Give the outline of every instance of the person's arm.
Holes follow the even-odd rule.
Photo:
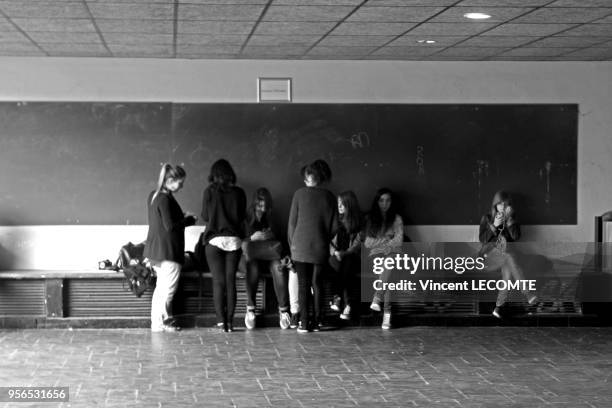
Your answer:
[[[489,221],[489,217],[487,215],[483,215],[481,219],[479,233],[479,241],[484,244],[489,242],[493,240],[498,234],[497,228]]]
[[[362,241],[362,235],[359,231],[359,233],[356,233],[349,247],[346,251],[346,254],[355,254],[359,252],[360,250],[361,245]]]
[[[171,211],[171,207],[170,198],[165,194],[159,194],[158,205],[158,212],[160,215],[163,227],[168,231],[174,230],[178,228],[182,228],[196,224],[195,223],[195,217],[191,216],[184,217],[184,216],[179,217]]]
[[[402,246],[403,240],[404,231],[403,226],[403,221],[400,215],[396,215],[393,225],[393,237],[389,240],[388,245],[390,248],[397,248]]]
[[[521,234],[520,225],[516,222],[513,221],[509,223],[506,223],[506,226],[504,230],[506,235],[512,240],[510,241],[516,241],[520,239]]]
[[[206,188],[203,193],[202,206],[202,221],[205,226],[208,226],[210,213],[209,215],[209,205],[211,196],[210,193],[210,189]]]
[[[292,240],[295,229],[297,225],[297,220],[299,209],[298,205],[298,201],[295,194],[294,194],[291,205],[290,210],[288,222],[288,230],[287,239],[290,248],[292,244]]]
[[[330,243],[330,254],[331,256],[335,256],[336,251],[338,251],[337,246],[337,233],[332,239]]]

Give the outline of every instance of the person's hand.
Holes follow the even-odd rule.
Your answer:
[[[344,255],[344,251],[340,251],[336,250],[335,252],[334,250],[334,256],[338,261],[342,261],[343,255]]]
[[[268,240],[273,238],[273,234],[271,230],[270,229],[266,229],[266,230],[261,231],[261,238],[263,240]]]
[[[494,220],[493,225],[496,227],[498,227],[503,223],[504,219],[504,214],[501,212],[497,212]]]
[[[257,231],[253,233],[250,238],[251,241],[255,241],[264,240],[264,233],[261,232],[261,231]]]

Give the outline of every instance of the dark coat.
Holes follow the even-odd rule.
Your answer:
[[[184,255],[185,245],[184,230],[186,226],[194,225],[195,221],[194,217],[185,217],[183,212],[180,206],[171,193],[167,192],[160,192],[151,203],[153,192],[149,195],[147,202],[148,214],[148,222],[149,226],[144,254],[145,257],[153,261],[170,261],[182,264],[184,263]]]

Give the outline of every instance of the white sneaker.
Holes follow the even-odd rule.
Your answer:
[[[374,311],[379,312],[381,311],[381,307],[379,302],[375,300],[371,302],[370,309]]]
[[[279,315],[279,323],[280,327],[284,330],[290,328],[291,318],[288,312],[280,312]]]
[[[381,326],[383,330],[387,330],[391,329],[391,313],[389,312],[385,312],[383,315],[383,319],[382,326]]]
[[[255,326],[255,314],[253,310],[247,310],[244,321],[245,321],[245,325],[247,329],[253,329]]]
[[[351,308],[348,304],[344,309],[342,313],[340,314],[340,318],[344,320],[350,320],[351,318]]]

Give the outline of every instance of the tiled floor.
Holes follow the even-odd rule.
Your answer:
[[[612,407],[612,328],[458,327],[408,327],[387,332],[372,327],[335,330],[304,334],[272,328],[224,333],[209,329],[189,329],[179,333],[152,333],[144,329],[70,330],[0,330],[0,386],[70,386],[70,403],[0,403],[0,406],[26,407],[69,406],[73,407],[118,406],[167,407],[277,407],[537,407]]]

